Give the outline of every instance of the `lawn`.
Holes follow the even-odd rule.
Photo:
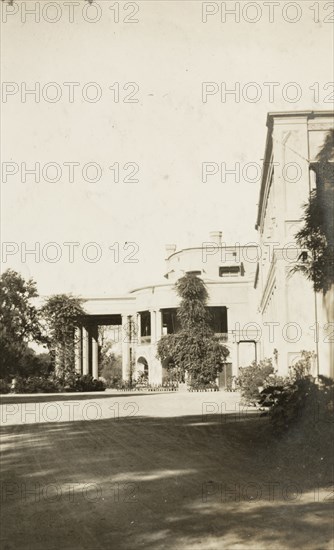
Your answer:
[[[216,393],[122,394],[95,394],[75,396],[5,396],[2,401],[2,501],[1,550],[39,550],[120,549],[223,550],[249,549],[253,550],[286,549],[333,550],[333,499],[331,466],[326,456],[312,462],[285,443],[284,439],[278,443],[271,438],[267,419],[260,417],[255,410],[240,411],[238,394]]]

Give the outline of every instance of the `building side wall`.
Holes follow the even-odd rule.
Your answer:
[[[319,322],[319,332],[323,332],[331,307],[327,307],[321,295],[315,295],[312,284],[300,273],[291,273],[301,251],[297,249],[295,236],[302,224],[303,206],[307,201],[311,190],[315,187],[315,178],[310,170],[309,161],[313,160],[323,144],[327,131],[333,127],[333,118],[322,118],[290,117],[274,118],[272,133],[273,140],[271,161],[274,166],[273,175],[269,170],[262,208],[259,235],[262,254],[257,292],[262,324],[266,327],[261,345],[261,357],[271,357],[275,360],[274,350],[278,350],[277,367],[281,374],[286,374],[290,365],[300,358],[302,350],[313,351],[318,355],[318,361],[314,362],[313,373],[317,373],[318,364],[322,374],[329,375],[333,367],[333,353],[325,335],[317,334],[316,322]],[[333,302],[333,298],[327,298],[327,302]],[[270,336],[268,323],[272,325]]]

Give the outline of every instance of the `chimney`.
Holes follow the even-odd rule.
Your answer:
[[[222,244],[222,231],[211,231],[210,234],[210,242],[213,242],[219,246],[223,245]]]
[[[176,244],[166,244],[165,247],[166,258],[167,258],[171,255],[176,251]]]

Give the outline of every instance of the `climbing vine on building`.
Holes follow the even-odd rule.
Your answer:
[[[195,275],[186,275],[176,282],[175,289],[181,300],[177,315],[180,322],[180,329],[176,333],[163,336],[157,345],[157,356],[168,369],[177,369],[183,379],[187,372],[192,381],[197,381],[203,384],[208,384],[213,381],[222,370],[229,352],[226,346],[221,344],[210,325],[210,317],[207,309],[208,293],[204,281]]]

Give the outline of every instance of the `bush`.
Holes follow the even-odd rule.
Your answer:
[[[136,387],[139,388],[147,388],[149,387],[148,376],[146,373],[140,372],[136,381]]]
[[[57,377],[55,376],[47,378],[39,377],[30,377],[24,378],[20,377],[16,378],[13,390],[16,393],[55,393],[64,391],[71,392],[78,392],[101,391],[105,391],[105,384],[100,380],[95,380],[89,375],[82,375],[72,372],[67,374],[64,378]]]
[[[310,375],[311,369],[312,369],[312,365],[317,355],[313,352],[309,352],[304,350],[301,353],[301,358],[293,366],[289,367],[289,375],[291,380],[296,380],[305,378]]]
[[[246,404],[253,405],[257,404],[260,398],[260,393],[262,389],[271,386],[277,386],[284,383],[284,379],[276,375],[271,359],[265,359],[256,364],[255,360],[249,367],[240,368],[240,373],[236,381],[236,386],[241,392],[242,397]]]
[[[24,378],[18,376],[15,380],[15,385],[13,389],[14,393],[55,393],[59,391],[60,387],[56,380],[50,378],[46,378],[35,376]]]
[[[106,387],[105,383],[101,380],[96,380],[90,375],[83,375],[76,373],[70,373],[66,378],[64,390],[68,392],[82,392],[101,391],[105,391]]]
[[[116,376],[112,376],[108,379],[105,379],[106,387],[111,388],[118,388],[118,387],[122,380],[120,375],[114,375]],[[102,378],[104,378],[103,376]]]
[[[101,376],[105,381],[107,388],[115,388],[120,382],[122,378],[122,358],[113,354],[102,356],[101,366],[100,371]]]
[[[120,390],[131,390],[135,389],[137,385],[136,381],[128,381],[120,380],[116,387]]]
[[[6,394],[10,393],[11,388],[9,383],[6,381],[2,379],[0,379],[0,394]]]
[[[268,412],[272,427],[275,434],[279,435],[286,431],[292,426],[296,424],[302,424],[305,429],[306,434],[314,436],[315,432],[327,432],[328,437],[328,423],[333,423],[334,387],[334,382],[324,377],[319,377],[319,382],[316,382],[314,378],[310,376],[296,378],[294,381],[287,382],[285,385],[277,387],[268,387],[261,392],[261,396],[259,402],[261,406],[268,408]]]
[[[301,351],[302,358],[290,368],[289,377],[285,379],[283,384],[267,386],[261,393],[259,400],[259,404],[267,409],[274,433],[279,435],[286,431],[292,426],[298,423],[302,423],[307,432],[313,436],[318,431],[324,428],[328,422],[333,423],[332,419],[334,399],[334,381],[320,375],[318,382],[310,374],[313,360],[316,358],[313,352]]]

